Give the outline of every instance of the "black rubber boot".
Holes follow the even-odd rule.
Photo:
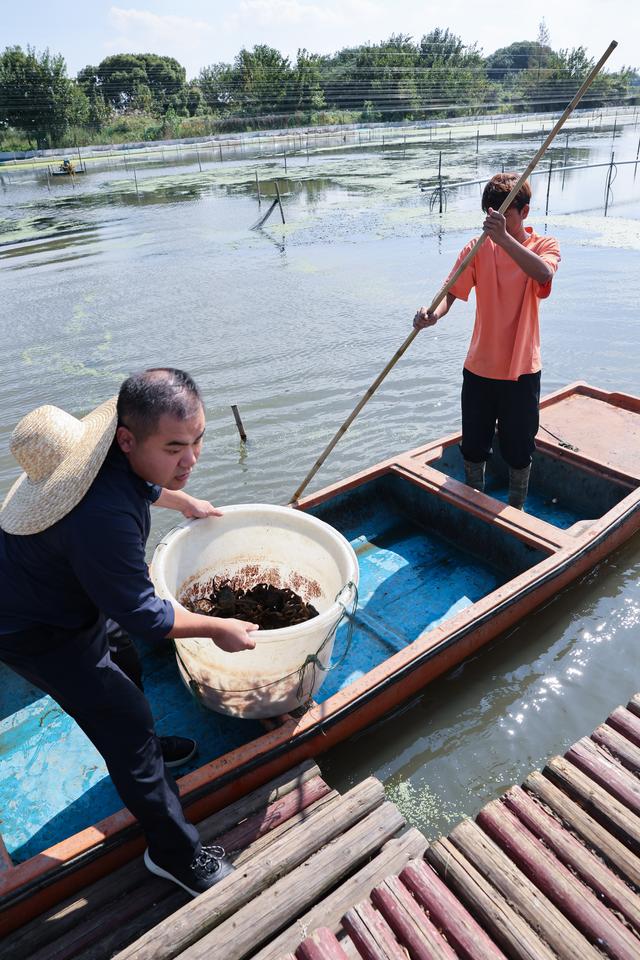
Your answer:
[[[509,486],[508,501],[509,505],[517,509],[523,510],[527,495],[531,468],[531,464],[526,467],[521,469],[509,468]]]
[[[464,459],[465,484],[480,492],[484,492],[485,486],[485,471],[486,461],[476,462],[472,462]]]

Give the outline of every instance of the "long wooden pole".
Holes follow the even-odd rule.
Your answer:
[[[581,86],[576,94],[546,138],[500,207],[498,212],[503,213],[509,206],[546,151],[553,140],[588,89],[617,45],[617,41],[612,41],[607,49]],[[392,368],[404,354],[420,331],[413,329],[407,338],[371,385],[365,394],[345,421],[295,492],[289,502],[296,502],[310,481],[354,420]],[[443,286],[433,300],[429,308],[430,313],[437,307],[472,260],[487,238],[487,234],[483,233],[460,264],[455,272]]]

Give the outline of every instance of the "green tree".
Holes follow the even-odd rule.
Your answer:
[[[485,64],[488,78],[493,81],[503,81],[508,84],[517,79],[517,75],[524,70],[537,68],[539,66],[546,67],[553,58],[553,52],[549,46],[541,46],[535,41],[519,41],[497,50],[486,58]]]
[[[483,106],[491,87],[487,79],[485,63],[475,43],[467,47],[460,38],[447,29],[437,28],[421,38],[419,46],[417,89],[420,107],[432,115],[458,113],[461,107],[468,113]]]
[[[78,82],[88,96],[99,92],[110,107],[119,112],[134,110],[151,111],[161,116],[171,107],[175,107],[176,100],[186,89],[186,71],[175,58],[159,56],[155,54],[117,54],[104,59],[97,67],[87,66],[78,75]]]
[[[291,75],[290,61],[274,48],[261,44],[256,46],[250,51],[243,48],[237,56],[234,65],[234,79],[244,115],[249,117],[280,113],[287,105]]]
[[[40,54],[30,47],[24,52],[20,46],[7,47],[0,56],[0,125],[16,127],[24,131],[30,144],[41,148],[57,144],[66,131],[78,105],[71,80],[67,77],[65,60],[59,55],[53,55],[47,50]]]
[[[201,70],[196,82],[209,109],[215,114],[228,112],[237,102],[236,80],[233,67],[229,64],[224,63],[210,64]]]
[[[308,53],[306,49],[299,49],[289,82],[290,98],[290,105],[292,110],[310,111],[324,109],[326,103],[322,87],[321,58],[317,55]]]

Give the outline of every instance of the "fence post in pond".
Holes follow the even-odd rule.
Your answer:
[[[49,192],[51,191],[50,178],[49,165],[47,165],[46,173],[47,179],[47,187]]]
[[[231,406],[237,428],[242,442],[245,442],[247,438],[241,418],[236,404]]]
[[[614,118],[614,123],[612,135],[612,140],[616,139],[615,138],[617,126],[617,112]]]
[[[201,160],[200,157],[199,149],[196,145],[196,150],[198,163],[200,172],[202,172]]]
[[[566,135],[565,148],[563,162],[563,170],[562,185],[562,189],[564,188],[568,155],[569,132],[567,132]]]
[[[442,162],[442,151],[439,154],[439,166],[438,170],[439,188],[439,213],[442,214],[443,210],[443,199],[442,176],[441,168]]]
[[[634,180],[635,182],[637,172],[638,160],[640,153],[640,140],[639,138],[636,154],[636,159],[634,169]]]
[[[285,219],[281,201],[280,193],[279,188],[277,181],[275,181],[276,195],[277,193],[277,200],[279,207],[283,224],[285,224]]]
[[[222,161],[222,147],[220,141],[219,143],[219,159],[221,163]]]
[[[479,128],[477,129],[476,138],[476,154],[480,153],[479,152]]]
[[[136,193],[137,198],[139,199],[139,192],[138,188],[137,177],[135,167],[133,167],[134,180]]]
[[[286,175],[287,171],[287,157],[286,150],[283,150],[284,167],[285,173]]]
[[[549,200],[551,179],[553,166],[553,159],[550,158],[549,169],[546,198],[546,203],[545,216],[548,215],[549,207]]]
[[[261,207],[261,197],[260,184],[257,169],[255,172],[256,185],[257,189],[257,195],[258,199],[259,207]]]
[[[612,174],[614,163],[614,158],[615,154],[612,151],[610,164],[607,173],[607,178],[605,190],[605,204],[604,215],[606,218],[607,214],[611,189]]]

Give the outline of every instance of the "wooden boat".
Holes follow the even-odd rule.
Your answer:
[[[63,168],[62,164],[55,168],[49,167],[49,172],[51,176],[73,176],[86,173],[86,166],[83,161],[82,165],[77,163],[70,168]]]
[[[360,560],[360,601],[351,648],[343,663],[328,674],[315,702],[297,716],[286,715],[266,724],[220,716],[200,709],[179,680],[172,657],[146,650],[146,689],[161,733],[190,733],[200,740],[200,764],[178,780],[188,814],[195,822],[310,756],[316,756],[393,710],[590,569],[640,529],[640,398],[596,389],[580,382],[546,397],[541,406],[541,427],[526,514],[505,505],[507,468],[497,454],[488,470],[487,493],[481,494],[464,485],[456,434],[393,457],[304,499],[297,506],[331,523],[352,542]],[[7,932],[82,886],[135,856],[145,845],[132,816],[121,808],[99,757],[58,707],[0,665],[0,687],[12,691],[0,721],[4,851],[0,850],[0,933]],[[338,656],[344,635],[335,642]]]

